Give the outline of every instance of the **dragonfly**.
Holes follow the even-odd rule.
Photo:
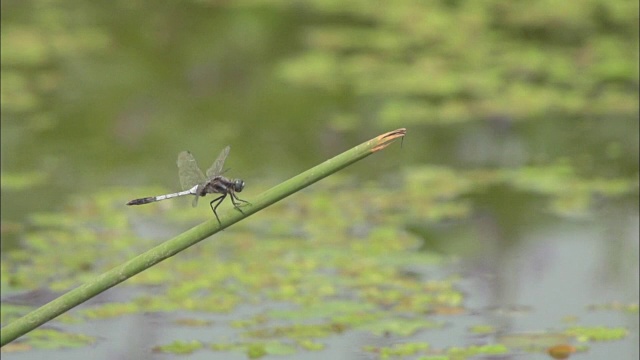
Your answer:
[[[210,202],[210,206],[219,224],[221,224],[220,220],[216,211],[219,205],[229,196],[235,208],[241,212],[240,206],[243,204],[250,204],[250,203],[237,197],[236,193],[240,192],[244,189],[245,183],[242,179],[230,179],[222,176],[224,163],[230,151],[230,146],[226,146],[221,152],[213,164],[206,172],[206,177],[200,169],[193,155],[188,151],[181,152],[178,156],[177,164],[179,171],[179,177],[181,186],[184,191],[162,195],[135,199],[128,202],[127,205],[140,205],[187,195],[196,195],[191,206],[196,207],[199,198],[209,194],[222,194]]]

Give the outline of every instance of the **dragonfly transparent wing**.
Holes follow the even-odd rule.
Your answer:
[[[187,151],[183,151],[178,155],[177,165],[179,169],[179,177],[182,189],[184,190],[188,190],[192,188],[196,185],[203,185],[206,181],[206,180],[202,172],[198,166],[195,159],[191,153]]]
[[[221,152],[218,157],[213,164],[207,171],[206,174],[208,179],[212,179],[216,176],[220,175],[222,172],[222,168],[223,170],[224,163],[230,151],[230,146],[226,146]]]

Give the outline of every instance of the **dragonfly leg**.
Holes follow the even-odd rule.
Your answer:
[[[223,195],[217,198],[216,198],[210,202],[210,205],[215,216],[219,224],[220,226],[221,224],[221,223],[216,211],[217,207],[220,205],[227,195],[228,194],[223,194]],[[213,203],[217,201],[217,203],[214,208]]]
[[[250,205],[251,203],[242,199],[238,198],[236,194],[234,192],[230,192],[230,196],[235,209],[236,209],[242,213],[244,214],[240,208],[240,206],[248,204]],[[239,202],[243,203],[244,204],[239,204]]]

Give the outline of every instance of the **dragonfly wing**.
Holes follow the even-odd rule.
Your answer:
[[[181,186],[183,190],[187,190],[193,188],[193,186],[198,185],[204,184],[206,180],[202,172],[198,166],[195,159],[192,154],[188,151],[184,151],[179,154],[178,158],[177,163],[179,170],[179,175]]]
[[[192,205],[192,207],[196,207],[197,205],[199,196],[196,195],[193,200]]]
[[[208,179],[212,179],[216,176],[220,175],[222,172],[223,167],[226,159],[229,154],[230,150],[230,146],[226,146],[221,152],[218,157],[213,164],[207,171],[206,174]]]

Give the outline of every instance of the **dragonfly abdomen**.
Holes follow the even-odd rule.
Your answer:
[[[156,201],[157,201],[155,197],[145,197],[147,198],[143,198],[135,199],[130,201],[125,205],[140,205],[150,203]]]
[[[186,195],[191,195],[195,193],[195,188],[176,193],[169,194],[143,198],[137,199],[132,200],[127,203],[127,205],[140,205],[149,203],[163,200]]]

